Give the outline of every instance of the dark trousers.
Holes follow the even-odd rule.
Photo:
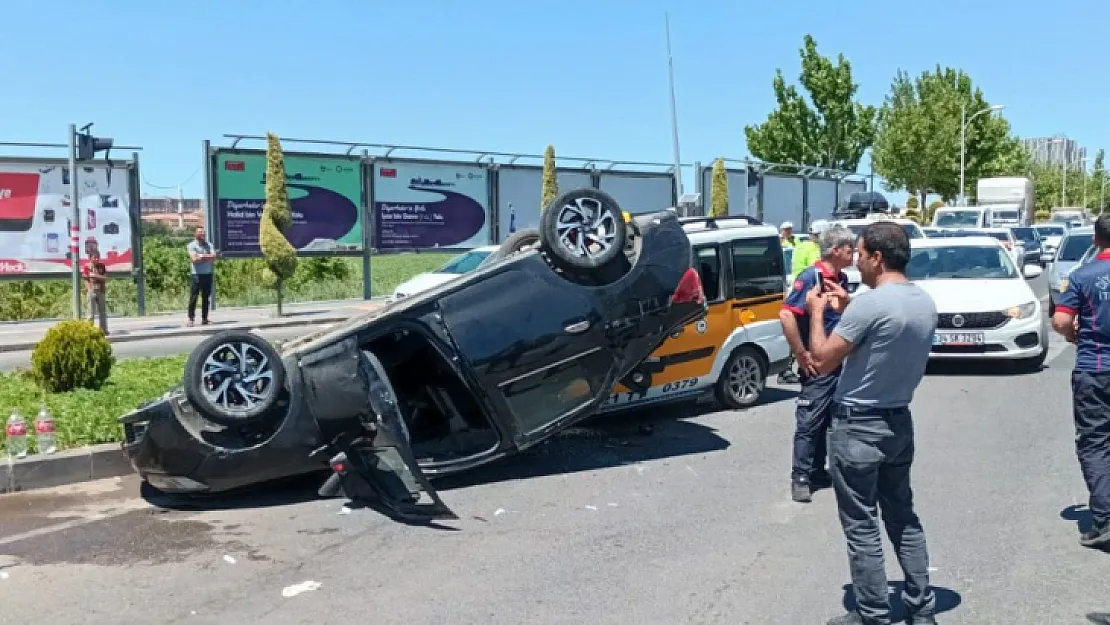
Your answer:
[[[1089,491],[1089,508],[1095,523],[1100,525],[1110,522],[1110,373],[1092,373],[1075,371],[1072,376],[1073,411],[1076,433],[1076,450],[1082,473]]]
[[[187,314],[190,321],[194,320],[197,301],[199,295],[201,303],[201,317],[203,321],[207,321],[209,310],[209,301],[213,283],[213,274],[193,274],[192,278],[188,304]]]
[[[835,404],[828,436],[831,474],[841,523],[845,534],[853,588],[859,613],[879,623],[890,623],[890,609],[877,507],[881,509],[883,523],[905,577],[902,599],[909,611],[916,614],[932,614],[935,610],[935,595],[929,586],[927,549],[923,528],[914,510],[910,474],[915,451],[913,422],[908,408],[883,410],[869,409],[852,409]]]
[[[800,380],[801,389],[797,399],[795,412],[796,424],[793,442],[792,479],[809,478],[816,472],[824,469],[827,453],[827,433],[832,414],[832,401],[838,378],[838,372],[813,376],[803,375]]]

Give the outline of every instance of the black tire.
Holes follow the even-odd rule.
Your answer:
[[[610,195],[597,189],[583,188],[561,194],[546,207],[542,216],[539,231],[542,249],[556,268],[575,273],[592,272],[608,265],[625,253],[628,234],[628,228],[619,205]],[[584,225],[584,229],[575,231],[576,237],[588,233],[597,234],[598,225],[604,226],[607,231],[602,233],[609,247],[597,251],[573,249],[563,242],[559,230],[560,215],[569,208],[589,207],[592,214],[597,216]]]
[[[205,417],[216,423],[227,425],[241,425],[260,419],[275,406],[285,382],[285,371],[280,355],[267,340],[251,332],[232,330],[219,333],[207,338],[192,351],[187,360],[184,373],[184,391],[191,404]],[[265,358],[262,371],[268,370],[268,384],[266,375],[255,380],[260,383],[251,391],[259,398],[248,398],[239,391],[243,386],[234,384],[236,375],[243,375],[243,368],[233,372],[210,371],[206,373],[206,366],[210,362],[226,362],[231,354],[238,360],[240,353],[246,351],[249,360],[253,354],[255,361]],[[224,391],[223,397],[231,405],[227,407],[220,404],[212,386],[218,387],[229,375],[233,377],[233,385]],[[249,376],[259,372],[247,370]]]
[[[491,256],[490,262],[496,262],[508,257],[525,249],[534,246],[538,244],[540,240],[539,229],[524,229],[510,235]]]
[[[750,346],[742,346],[735,349],[727,360],[715,385],[715,395],[720,404],[731,409],[743,409],[752,407],[758,403],[766,387],[768,366],[760,353]],[[746,386],[743,381],[744,375],[755,376],[755,392],[742,388],[739,391],[733,387],[732,375],[733,369],[738,367],[747,372],[741,375],[740,387]]]
[[[1054,315],[1055,309],[1055,305],[1051,293],[1049,293],[1048,314],[1050,318]]]

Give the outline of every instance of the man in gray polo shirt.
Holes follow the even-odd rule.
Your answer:
[[[911,253],[909,238],[901,226],[890,221],[868,224],[859,239],[857,264],[862,282],[872,289],[855,297],[832,332],[827,334],[821,319],[831,297],[847,296],[838,285],[826,283],[824,291],[816,287],[806,297],[811,320],[811,353],[819,372],[831,371],[844,364],[834,396],[833,418],[828,435],[828,455],[839,515],[846,538],[857,610],[828,621],[829,625],[884,625],[892,622],[876,504],[882,507],[883,522],[905,577],[902,599],[909,615],[907,622],[917,625],[935,624],[935,596],[929,585],[927,548],[923,528],[913,506],[910,471],[914,456],[914,430],[909,405],[925,371],[937,321],[936,305],[928,294],[908,281],[904,273]]]
[[[210,244],[206,239],[204,227],[197,227],[195,233],[195,239],[188,244],[187,249],[191,263],[191,285],[187,309],[188,325],[192,326],[195,321],[195,313],[198,295],[201,301],[201,310],[202,324],[208,324],[209,301],[213,284],[214,263],[216,256]]]

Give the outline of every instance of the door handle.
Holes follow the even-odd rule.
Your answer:
[[[565,331],[570,334],[580,334],[584,332],[589,329],[591,323],[587,320],[582,321],[570,324],[565,327]]]

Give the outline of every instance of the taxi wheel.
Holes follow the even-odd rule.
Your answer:
[[[723,369],[716,386],[716,398],[722,405],[732,409],[750,408],[759,402],[766,385],[767,367],[761,355],[754,348],[742,346],[733,351]]]

